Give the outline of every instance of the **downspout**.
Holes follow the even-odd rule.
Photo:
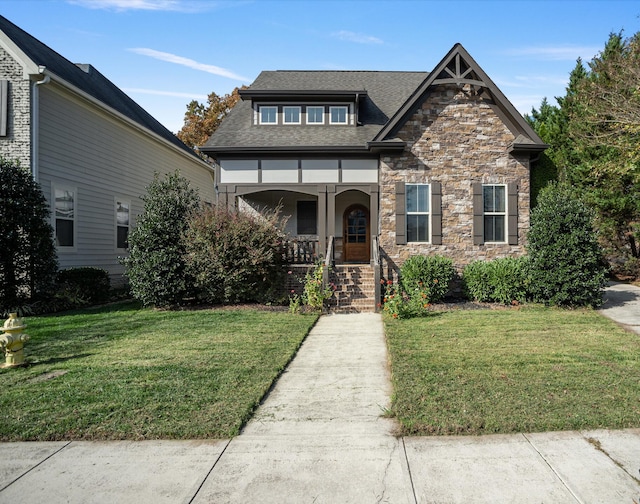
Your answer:
[[[33,83],[32,100],[32,131],[31,135],[32,157],[32,176],[35,182],[39,182],[39,112],[39,91],[38,86],[49,83],[51,79],[49,75],[44,75],[44,78]],[[44,74],[46,67],[42,66],[39,66],[39,73]]]

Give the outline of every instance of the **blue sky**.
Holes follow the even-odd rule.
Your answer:
[[[186,105],[193,99],[203,102],[211,91],[222,95],[243,84],[250,84],[261,70],[432,70],[454,44],[460,42],[522,114],[528,112],[546,96],[554,104],[553,96],[563,96],[569,73],[579,56],[588,62],[604,45],[610,32],[623,31],[628,36],[640,30],[640,1],[599,0],[595,1],[559,0],[444,1],[412,0],[303,1],[239,0],[231,1],[127,0],[0,0],[1,14],[73,62],[92,64],[174,133],[182,127]]]

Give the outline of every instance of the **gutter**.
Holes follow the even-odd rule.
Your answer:
[[[31,156],[32,176],[35,182],[39,183],[39,86],[48,84],[51,80],[51,76],[45,73],[46,67],[42,66],[38,66],[39,76],[43,76],[43,78],[34,82],[33,81],[32,98],[32,105],[31,147]]]

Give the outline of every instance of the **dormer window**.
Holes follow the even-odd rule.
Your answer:
[[[277,124],[277,106],[261,106],[259,109],[260,120],[260,124]]]
[[[307,118],[307,124],[324,124],[324,106],[309,106],[306,108]]]
[[[330,109],[330,124],[347,124],[348,110],[347,106],[331,106]]]
[[[283,106],[283,112],[284,124],[301,124],[301,106]]]

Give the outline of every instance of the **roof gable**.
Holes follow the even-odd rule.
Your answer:
[[[481,88],[490,93],[494,100],[499,115],[516,139],[511,150],[543,150],[547,147],[540,138],[517,110],[464,48],[461,44],[457,43],[418,87],[412,95],[397,110],[387,123],[378,133],[371,143],[381,143],[392,140],[395,133],[408,119],[426,98],[432,86],[443,84],[469,85]]]

